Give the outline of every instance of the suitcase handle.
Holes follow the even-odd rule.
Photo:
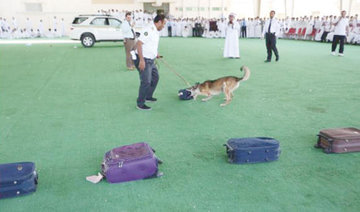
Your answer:
[[[316,135],[320,138],[321,137],[329,141],[329,142],[333,142],[333,139],[320,134]]]
[[[332,143],[334,140],[330,138],[329,138],[326,136],[319,134],[317,134],[318,138],[318,140],[316,144],[313,146],[316,148],[323,148],[323,150],[324,152],[328,154],[331,153],[331,147]],[[324,148],[321,146],[320,142],[320,138],[324,138],[326,140],[330,143],[330,147],[328,148]]]
[[[222,145],[226,147],[226,152],[228,157],[228,161],[231,163],[233,162],[234,158],[234,153],[233,155],[234,150],[230,145],[226,144]]]
[[[227,144],[222,145],[226,147],[227,147],[227,153],[230,152],[234,151],[232,147]]]

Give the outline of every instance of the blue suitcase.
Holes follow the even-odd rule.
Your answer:
[[[262,137],[257,137],[253,138],[233,138],[227,141],[227,144],[223,145],[226,146],[226,150],[229,162],[238,164],[255,163],[266,162],[273,161],[278,159],[281,152],[280,147],[278,141],[272,138]]]
[[[18,163],[0,164],[0,199],[14,197],[23,195],[35,192],[37,187],[38,177],[35,168],[35,164],[31,162],[20,162]]]
[[[191,91],[190,91],[186,89],[181,89],[183,90],[179,90],[178,95],[181,100],[189,100],[193,99],[193,96],[191,96]]]

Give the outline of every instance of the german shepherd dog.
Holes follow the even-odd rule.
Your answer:
[[[244,75],[240,78],[234,76],[230,76],[224,77],[214,80],[208,80],[200,84],[201,83],[196,83],[195,85],[188,89],[195,100],[196,100],[197,96],[199,95],[208,96],[205,98],[201,100],[204,102],[210,100],[213,96],[221,94],[223,92],[225,95],[225,102],[220,105],[221,106],[225,106],[230,103],[233,97],[233,93],[239,86],[240,82],[248,80],[250,76],[250,71],[248,67],[244,66],[242,66],[239,70],[244,71]]]

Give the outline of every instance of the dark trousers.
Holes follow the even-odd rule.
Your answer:
[[[138,93],[137,104],[138,106],[142,106],[145,104],[145,100],[148,99],[152,98],[157,85],[159,80],[159,76],[157,68],[155,64],[155,60],[144,58],[145,62],[145,69],[142,71],[139,70],[139,60],[138,56],[134,63],[139,73],[140,80],[139,95]]]
[[[171,37],[172,37],[172,27],[170,26],[168,26],[168,36]]]
[[[276,45],[276,38],[275,34],[271,33],[266,33],[266,40],[267,56],[267,60],[271,60],[272,56],[272,51],[273,51],[277,59],[279,56],[278,51]]]
[[[341,55],[344,51],[344,46],[345,36],[339,35],[334,35],[332,45],[332,52],[336,52],[335,51],[337,47],[337,45],[339,42],[340,40],[340,46],[339,53],[341,53]]]
[[[242,38],[246,38],[247,37],[246,26],[242,26],[241,29],[241,36]]]
[[[326,42],[326,38],[329,32],[324,31],[321,37],[321,42]]]

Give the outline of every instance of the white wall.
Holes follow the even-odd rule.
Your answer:
[[[156,1],[154,0],[134,0],[132,4],[93,4],[91,0],[0,0],[0,17],[7,17],[9,24],[12,16],[16,17],[19,26],[25,27],[25,20],[28,16],[32,21],[34,28],[38,25],[39,19],[43,19],[45,29],[51,27],[53,15],[59,18],[64,18],[68,28],[74,17],[79,14],[90,13],[94,13],[99,9],[109,9],[128,10],[143,9],[143,2]],[[256,4],[258,0],[167,0],[161,0],[164,2],[170,2],[170,13],[176,17],[195,17],[199,16],[206,17],[214,17],[218,18],[223,14],[226,16],[232,12],[236,13],[238,18],[248,17],[252,17],[256,16]],[[287,15],[291,16],[291,3],[294,1],[294,16],[313,15],[320,15],[339,14],[340,6],[340,0],[287,0]],[[277,17],[281,18],[285,16],[284,0],[261,0],[261,4],[260,17],[268,17],[269,11],[273,9],[277,11]],[[25,3],[42,3],[43,8],[43,12],[25,12]],[[353,0],[352,10],[351,15],[358,13],[360,14],[360,0]],[[343,0],[343,9],[349,10],[349,4],[350,0]],[[213,8],[213,7],[228,8],[224,11],[214,11],[208,7]],[[189,11],[186,10],[187,7],[196,8],[204,8],[204,11],[193,10]],[[184,8],[184,11],[176,10],[176,8]]]

